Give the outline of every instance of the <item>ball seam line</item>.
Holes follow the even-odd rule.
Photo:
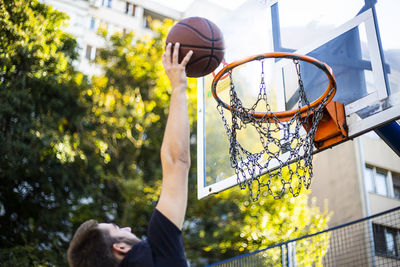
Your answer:
[[[204,67],[203,72],[206,72],[210,65],[211,61],[211,59],[214,55],[214,45],[215,47],[214,41],[211,41],[211,46],[212,44],[211,51],[211,55],[209,56],[207,65]],[[205,20],[206,23],[209,29],[211,34],[211,38],[214,39],[214,34],[213,29],[209,22],[210,21]]]
[[[182,25],[187,27],[194,31],[198,34],[199,34],[199,36],[209,41],[213,42],[223,40],[223,38],[221,37],[217,39],[211,39],[204,35],[195,28],[190,25],[180,22],[179,21],[178,25]]]

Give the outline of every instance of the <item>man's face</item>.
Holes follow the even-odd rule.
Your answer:
[[[118,239],[122,239],[123,241],[124,242],[132,246],[136,243],[140,241],[140,239],[133,234],[130,227],[126,227],[122,228],[118,227],[116,224],[110,223],[101,223],[97,226],[102,230],[110,232],[110,236]]]

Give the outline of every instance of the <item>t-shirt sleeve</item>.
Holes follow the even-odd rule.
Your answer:
[[[156,266],[187,266],[184,249],[182,234],[181,230],[159,211],[155,209],[152,216],[149,224],[148,235],[148,241],[151,247],[153,255],[153,259]]]
[[[153,263],[152,255],[150,246],[147,241],[142,241],[140,242],[135,244],[132,248],[127,254],[124,258],[122,262],[120,263],[119,267],[142,267],[144,266],[149,267],[154,266]]]

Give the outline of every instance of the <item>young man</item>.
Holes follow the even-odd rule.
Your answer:
[[[173,50],[170,42],[162,58],[165,70],[172,87],[172,92],[169,113],[161,150],[161,157],[163,177],[161,193],[158,203],[150,221],[148,229],[148,237],[146,241],[142,241],[132,233],[129,227],[121,228],[113,224],[105,223],[98,223],[93,220],[86,221],[77,230],[70,244],[68,251],[68,261],[71,266],[93,266],[98,267],[105,266],[109,267],[116,266],[172,266],[176,267],[187,266],[183,245],[182,235],[181,231],[186,211],[188,188],[188,175],[190,164],[189,137],[189,125],[186,95],[187,83],[185,68],[193,52],[189,52],[180,63],[178,62],[179,44],[175,44]]]

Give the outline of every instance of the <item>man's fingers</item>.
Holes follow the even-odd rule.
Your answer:
[[[191,50],[187,53],[180,64],[179,63],[179,52],[180,44],[176,42],[172,50],[172,43],[168,43],[166,47],[165,53],[162,56],[162,61],[164,65],[180,65],[183,67],[185,67],[193,54],[193,51]]]
[[[193,53],[193,52],[194,51],[190,50],[183,59],[181,63],[182,66],[185,67],[189,61]]]
[[[166,47],[165,53],[163,55],[163,61],[166,63],[170,63],[171,61],[171,48],[172,44],[170,43],[168,43]]]
[[[174,64],[178,64],[178,60],[179,50],[180,45],[177,41],[177,43],[175,43],[172,57],[172,63]]]

